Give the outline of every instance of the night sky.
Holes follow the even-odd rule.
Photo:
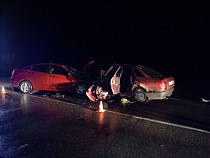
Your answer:
[[[114,1],[68,1],[16,0],[1,0],[0,51],[0,70],[1,76],[10,76],[12,69],[40,62],[53,62],[66,64],[78,68],[82,67],[91,60],[95,60],[98,65],[103,69],[108,67],[113,63],[125,63],[145,65],[159,71],[164,74],[172,74],[179,80],[185,79],[191,77],[196,80],[210,79],[209,74],[210,70],[209,66],[210,54],[209,56],[210,44],[210,11],[209,7],[210,1],[158,0]]]

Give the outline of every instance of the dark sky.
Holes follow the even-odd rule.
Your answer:
[[[78,68],[83,66],[90,61],[94,60],[103,68],[109,66],[112,62],[146,65],[163,73],[170,73],[177,76],[188,75],[205,75],[202,73],[210,71],[209,64],[210,57],[209,52],[210,48],[210,11],[209,6],[210,2],[206,1],[163,0],[109,1],[68,1],[20,0],[1,0],[0,51],[0,73],[6,75],[10,74],[12,69],[40,62],[55,62],[70,65]]]

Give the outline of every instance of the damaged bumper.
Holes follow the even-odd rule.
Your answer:
[[[151,92],[146,93],[148,100],[155,100],[164,99],[172,95],[172,94],[174,90],[174,88],[171,89],[166,91],[160,92],[155,92],[149,93]]]

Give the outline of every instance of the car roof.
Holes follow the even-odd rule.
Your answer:
[[[33,64],[25,67],[28,67],[38,65],[54,65],[58,66],[65,67],[66,65],[55,63],[35,63],[37,64]]]
[[[132,67],[138,68],[136,67],[141,68],[146,67],[144,66],[140,65],[136,65],[126,64],[122,64],[114,63],[113,65],[119,66],[125,68],[134,68]]]
[[[33,65],[37,65],[42,64],[55,65],[63,65],[65,64],[55,63],[38,63]]]

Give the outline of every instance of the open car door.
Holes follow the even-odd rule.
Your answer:
[[[120,80],[123,72],[123,68],[121,67],[119,67],[112,78],[111,79],[110,83],[112,91],[113,94],[117,94],[120,93],[120,85],[121,87]]]

